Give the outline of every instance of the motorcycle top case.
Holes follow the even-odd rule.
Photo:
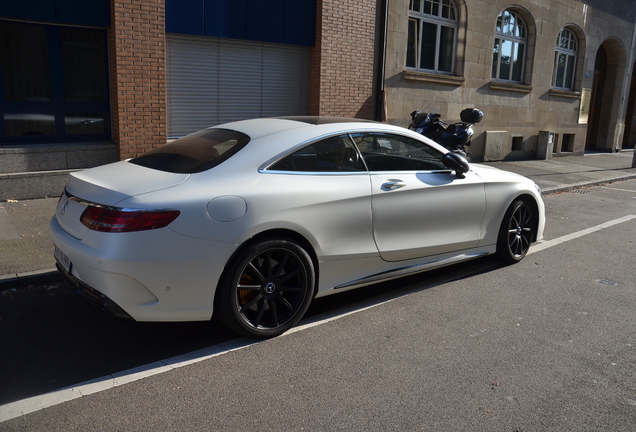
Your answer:
[[[460,118],[462,122],[474,124],[478,123],[482,120],[484,115],[483,112],[478,109],[474,108],[469,108],[462,110],[460,114]]]

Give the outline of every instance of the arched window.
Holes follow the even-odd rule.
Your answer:
[[[528,32],[526,24],[523,18],[516,12],[509,10],[505,10],[498,16],[496,27],[496,34],[493,55],[493,59],[492,78],[503,81],[517,82],[519,83],[523,81],[524,63],[526,52]]]
[[[452,0],[410,0],[410,7],[408,29],[407,56],[406,67],[429,71],[447,73],[452,73],[454,65],[455,43],[457,24],[457,9]]]
[[[573,90],[574,86],[574,82],[578,45],[578,41],[574,32],[564,27],[559,34],[556,41],[555,61],[552,86],[557,89]]]

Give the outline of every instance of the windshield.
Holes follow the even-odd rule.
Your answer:
[[[213,168],[228,159],[242,148],[250,141],[250,137],[240,132],[223,129],[204,129],[171,142],[158,148],[151,150],[141,156],[128,160],[132,163],[149,168],[173,173],[186,174],[198,173]]]

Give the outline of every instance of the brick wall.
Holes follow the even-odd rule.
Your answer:
[[[312,52],[311,93],[311,103],[310,110],[312,115],[320,115],[353,117],[373,119],[373,95],[374,49],[376,18],[376,0],[317,0],[316,33],[316,45]]]
[[[139,155],[151,148],[164,144],[166,140],[165,50],[165,0],[111,0],[111,28],[109,33],[110,55],[110,66],[113,138],[119,145],[121,160]]]

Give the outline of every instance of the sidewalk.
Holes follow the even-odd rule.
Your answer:
[[[583,156],[571,156],[559,157],[548,160],[536,160],[489,162],[483,164],[509,171],[531,178],[541,187],[543,194],[548,194],[611,182],[636,178],[636,168],[631,168],[634,150],[627,150],[617,153],[588,153]]]
[[[24,288],[30,285],[55,283],[61,280],[55,269],[52,244],[49,235],[49,221],[54,213],[58,198],[43,199],[14,202],[0,202],[0,291],[13,288]],[[634,151],[634,150],[617,153],[593,153],[582,156],[561,157],[550,160],[539,160],[488,162],[483,164],[521,174],[532,179],[541,187],[544,194],[552,193],[617,181],[636,178],[636,168],[631,168]]]

